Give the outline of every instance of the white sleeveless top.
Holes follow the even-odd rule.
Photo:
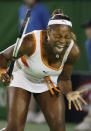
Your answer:
[[[23,58],[18,60],[18,61],[21,67],[23,72],[24,72],[24,76],[31,81],[35,83],[45,82],[44,81],[44,77],[47,76],[51,76],[51,79],[55,77],[55,82],[57,82],[57,78],[62,71],[65,63],[70,52],[73,46],[74,42],[73,39],[71,42],[63,58],[62,63],[60,68],[55,68],[50,66],[44,61],[43,57],[42,42],[42,31],[38,30],[39,31],[34,31],[32,32],[34,40],[35,45],[34,48],[33,54],[30,56],[26,56],[28,55],[21,57]]]

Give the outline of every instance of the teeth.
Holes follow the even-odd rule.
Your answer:
[[[61,47],[61,45],[56,45],[59,47]]]
[[[65,47],[61,45],[57,45],[58,48],[63,48]]]

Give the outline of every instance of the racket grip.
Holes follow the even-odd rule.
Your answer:
[[[14,68],[14,64],[16,60],[16,59],[17,58],[13,57],[10,63],[9,68],[7,72],[9,76],[11,76]]]

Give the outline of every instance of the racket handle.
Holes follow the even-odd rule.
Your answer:
[[[14,68],[14,64],[16,60],[15,56],[14,58],[13,56],[9,67],[9,68],[7,72],[9,76],[11,76]]]

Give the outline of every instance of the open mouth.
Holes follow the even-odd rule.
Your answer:
[[[65,43],[64,45],[56,45],[56,47],[60,49],[65,47]]]

